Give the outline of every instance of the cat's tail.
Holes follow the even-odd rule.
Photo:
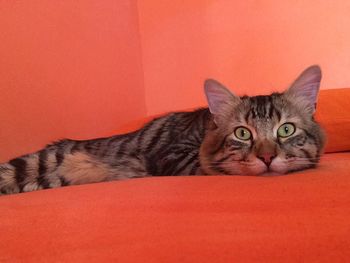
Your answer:
[[[38,152],[32,154],[26,155],[10,160],[8,163],[0,164],[0,194],[8,194],[33,191],[48,188],[60,187],[66,185],[64,178],[58,176],[57,171],[63,161],[65,152],[68,145],[72,144],[72,141],[68,140],[64,140],[57,143],[50,145]]]

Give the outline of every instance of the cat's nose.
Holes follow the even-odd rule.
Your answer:
[[[276,156],[274,153],[264,153],[262,154],[258,155],[260,156],[256,156],[261,160],[268,166],[270,165],[272,161]]]

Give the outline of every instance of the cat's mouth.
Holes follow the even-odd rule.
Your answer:
[[[285,164],[285,163],[280,161],[282,160],[278,157],[275,159],[270,163],[266,163],[257,158],[250,164],[248,165],[244,165],[243,169],[242,170],[243,174],[251,174],[265,176],[276,176],[285,174],[288,170],[288,168]]]
[[[285,173],[279,170],[277,170],[275,166],[271,166],[272,163],[268,165],[266,165],[266,171],[262,174],[265,176],[275,176],[284,174]]]
[[[269,166],[265,165],[264,169],[259,173],[256,175],[265,176],[279,176],[284,174],[286,173],[276,170],[272,169],[271,166]]]

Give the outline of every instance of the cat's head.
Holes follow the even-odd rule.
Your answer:
[[[304,71],[285,92],[272,94],[267,96],[241,97],[236,96],[216,80],[206,80],[205,85],[205,90],[212,119],[200,150],[200,160],[203,171],[209,174],[261,174],[266,172],[285,173],[313,167],[317,164],[324,145],[324,134],[321,128],[314,120],[313,115],[315,111],[317,99],[321,78],[321,70],[319,66],[311,66]]]

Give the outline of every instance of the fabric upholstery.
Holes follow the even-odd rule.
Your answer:
[[[325,155],[319,168],[283,176],[268,177],[244,176],[156,177],[70,187],[0,197],[1,216],[0,221],[0,262],[253,262],[346,262],[350,257],[350,226],[350,153],[334,153]]]
[[[321,90],[320,93],[316,113],[316,118],[321,124],[325,129],[327,134],[328,140],[325,150],[327,152],[333,152],[350,151],[350,88],[343,88],[345,89]]]

